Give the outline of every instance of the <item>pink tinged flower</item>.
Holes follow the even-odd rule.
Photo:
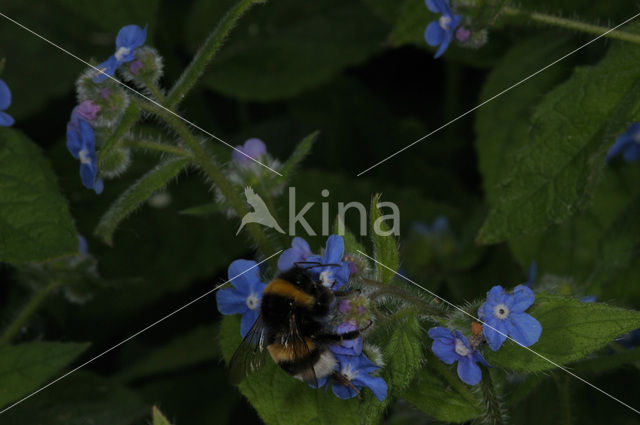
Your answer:
[[[467,28],[462,26],[457,29],[455,34],[456,38],[459,42],[465,42],[469,39],[471,35],[471,31]]]
[[[143,68],[143,63],[139,60],[134,60],[130,65],[130,70],[133,74],[137,75],[140,69]]]

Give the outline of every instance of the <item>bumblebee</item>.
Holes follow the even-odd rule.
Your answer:
[[[261,312],[256,321],[232,357],[230,364],[230,377],[232,382],[237,384],[249,373],[262,367],[267,351],[274,362],[286,372],[298,379],[317,386],[318,380],[331,375],[340,382],[344,382],[344,378],[333,371],[338,363],[327,345],[357,338],[364,329],[340,334],[334,333],[327,329],[326,322],[335,299],[350,292],[333,291],[313,279],[308,271],[298,263],[291,269],[280,274],[265,287],[261,303]],[[318,264],[314,267],[331,265]]]

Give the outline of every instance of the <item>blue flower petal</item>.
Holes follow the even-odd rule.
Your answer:
[[[15,121],[13,117],[8,114],[4,112],[0,111],[0,126],[3,127],[8,127],[13,125]]]
[[[510,314],[507,326],[507,331],[508,335],[523,346],[528,347],[532,345],[538,341],[542,331],[542,327],[538,321],[527,313],[514,313]]]
[[[103,71],[97,73],[97,75],[93,77],[93,82],[99,83],[105,80],[110,76],[114,75],[116,70],[120,64],[115,56],[111,55],[107,60],[96,66],[97,69]]]
[[[85,164],[81,163],[80,168],[80,174],[82,183],[86,188],[90,189],[94,189],[95,181],[96,181],[97,169],[93,164]]]
[[[471,356],[467,356],[458,361],[457,373],[461,380],[469,385],[475,385],[479,383],[482,377],[482,372],[480,368],[473,360]]]
[[[258,317],[260,310],[258,309],[250,310],[252,309],[248,309],[243,315],[241,321],[241,336],[244,338],[251,329]]]
[[[93,189],[94,190],[96,194],[100,194],[103,192],[104,186],[102,179],[99,178],[95,181]]]
[[[444,327],[433,327],[435,328],[430,328],[428,331],[428,336],[432,338],[432,339],[443,338],[453,338],[453,336],[450,330]]]
[[[623,159],[627,162],[636,162],[639,158],[640,160],[640,144],[634,141],[632,144],[630,144],[623,154]]]
[[[82,148],[82,144],[81,137],[77,129],[68,124],[67,127],[67,139],[66,144],[68,150],[76,160],[79,156],[79,152]]]
[[[497,351],[507,338],[507,330],[504,321],[490,317],[485,320],[485,323],[482,328],[483,329],[483,333],[490,347],[493,351]]]
[[[326,243],[326,248],[325,252],[324,257],[325,264],[339,264],[343,258],[344,252],[344,240],[342,236],[336,235],[330,235]]]
[[[259,271],[256,261],[240,259],[232,262],[228,268],[228,279],[230,279],[233,286],[243,292],[248,294],[254,282],[260,282]]]
[[[453,338],[449,340],[443,339],[435,339],[432,345],[432,350],[435,355],[442,361],[447,364],[452,364],[456,361],[461,357],[455,351],[455,339]]]
[[[0,79],[0,110],[6,110],[11,104],[12,99],[11,94],[11,92],[8,86],[4,80]]]
[[[487,292],[487,302],[497,304],[504,303],[506,298],[506,294],[504,290],[500,285],[497,285],[493,287]]]
[[[443,11],[442,6],[443,0],[425,0],[425,3],[428,9],[432,12],[437,13],[441,13],[442,15]]]
[[[522,313],[527,309],[534,303],[535,299],[535,295],[533,291],[528,287],[524,285],[518,285],[513,292],[513,302],[510,308],[512,313]]]
[[[446,30],[442,29],[438,21],[432,21],[427,27],[424,34],[425,41],[431,46],[434,47],[439,45],[444,41],[446,34]]]
[[[333,384],[335,385],[332,385],[332,390],[335,395],[339,398],[343,400],[349,399],[355,397],[356,393],[352,388],[337,384]]]
[[[127,25],[120,29],[116,38],[116,50],[123,48],[129,49],[131,51],[122,57],[122,62],[128,62],[134,59],[134,50],[144,44],[146,40],[147,30],[147,26],[145,25],[144,29],[136,25]]]
[[[370,389],[374,394],[379,401],[383,401],[387,397],[388,386],[383,378],[362,373],[357,376],[352,382],[356,387],[364,386]]]
[[[246,301],[248,294],[242,292],[236,289],[225,289],[217,291],[216,298],[218,309],[223,315],[239,314],[243,314],[249,310]]]
[[[295,263],[305,261],[312,255],[309,245],[302,237],[295,237],[292,241],[292,247],[284,251],[280,256],[278,260],[278,269],[281,271],[285,271],[290,269],[295,266]]]

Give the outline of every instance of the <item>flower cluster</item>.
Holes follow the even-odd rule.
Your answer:
[[[437,327],[429,330],[429,335],[433,340],[432,351],[444,362],[448,364],[458,361],[458,374],[461,380],[470,385],[475,385],[479,383],[482,375],[478,363],[489,367],[478,348],[486,341],[492,351],[497,351],[508,337],[524,347],[529,347],[539,340],[542,330],[540,323],[530,315],[524,312],[535,302],[535,294],[530,288],[524,285],[518,285],[511,294],[505,292],[501,286],[494,286],[487,294],[487,300],[479,307],[478,316],[482,321],[482,325],[473,322],[472,327],[473,335],[470,340],[457,330],[453,333],[444,327]]]
[[[627,162],[634,162],[640,160],[640,121],[629,125],[626,132],[617,137],[614,144],[607,153],[605,161],[609,162],[616,157],[621,156]]]
[[[8,127],[14,125],[14,119],[8,113],[4,112],[11,104],[11,92],[7,84],[0,78],[0,127]]]
[[[72,112],[70,120],[67,125],[67,148],[74,158],[80,160],[80,174],[83,185],[99,194],[103,191],[103,182],[98,176],[98,170],[97,157],[95,147],[96,142],[93,128],[90,123],[95,120],[100,108],[88,99],[77,105]]]
[[[368,387],[381,402],[387,396],[387,383],[376,373],[382,368],[370,360],[363,350],[363,336],[354,339],[341,341],[328,347],[335,357],[336,363],[334,374],[319,380],[318,386],[328,388],[330,385],[334,394],[341,399],[355,398],[363,387]],[[351,273],[350,262],[345,260],[344,241],[341,236],[331,235],[327,241],[323,255],[314,254],[305,240],[298,237],[293,239],[291,248],[284,251],[278,259],[278,269],[282,272],[297,266],[307,268],[313,279],[335,292],[347,285]],[[216,295],[219,311],[223,314],[241,314],[241,333],[243,337],[247,334],[260,313],[261,301],[266,284],[261,281],[256,261],[236,260],[229,267],[228,274],[234,289],[218,291]],[[370,324],[371,313],[368,308],[368,299],[355,292],[350,298],[343,298],[334,303],[330,315],[337,324],[334,328],[336,336],[360,329]],[[375,348],[371,351],[375,354]]]
[[[136,25],[128,25],[121,28],[118,33],[116,39],[116,52],[106,60],[97,66],[101,72],[93,78],[93,82],[100,83],[109,77],[114,75],[116,70],[123,64],[134,61],[136,49],[144,45],[147,33],[147,27],[141,28]],[[130,72],[134,72],[132,68]]]

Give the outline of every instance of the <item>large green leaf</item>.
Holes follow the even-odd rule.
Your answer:
[[[478,154],[479,168],[482,174],[485,193],[491,206],[502,194],[498,185],[502,180],[511,158],[518,150],[527,145],[531,128],[530,115],[544,94],[569,74],[571,59],[567,59],[530,80],[504,94],[494,101],[487,104],[478,110],[476,115],[475,130],[477,135],[476,148]],[[488,76],[480,95],[481,101],[491,98],[529,75],[534,71],[548,64],[550,58],[558,57],[570,48],[566,38],[545,34],[525,40],[514,45],[496,65]]]
[[[56,178],[49,164],[40,151],[28,138],[18,131],[4,128],[0,130],[0,224],[0,261],[18,264],[33,261],[42,261],[77,252],[78,246],[77,234],[65,200],[60,194]]]
[[[360,1],[320,0],[309,2],[301,2],[294,0],[280,0],[252,10],[239,24],[232,34],[228,42],[219,52],[212,67],[203,76],[204,84],[228,96],[240,99],[266,101],[294,96],[327,80],[348,66],[360,63],[380,48],[384,38],[384,26],[374,14]],[[215,2],[200,0],[192,7],[188,38],[194,50],[232,2],[231,0]]]
[[[539,321],[542,326],[542,333],[539,341],[530,347],[537,355],[509,340],[496,352],[485,350],[485,357],[489,363],[518,371],[540,371],[556,368],[550,361],[562,365],[578,360],[610,343],[617,337],[629,331],[640,327],[640,312],[628,310],[599,303],[584,303],[576,299],[539,293],[536,302],[527,312]]]
[[[38,389],[50,379],[62,374],[62,369],[75,359],[87,349],[89,344],[48,342],[30,342],[16,345],[6,345],[0,348],[0,407],[3,407]]]
[[[614,43],[605,58],[596,65],[578,68],[570,79],[545,96],[533,115],[530,142],[512,157],[512,165],[499,186],[500,197],[496,201],[478,237],[481,242],[494,243],[525,233],[544,228],[551,224],[563,222],[586,204],[602,174],[604,157],[615,136],[624,130],[629,123],[638,117],[638,107],[640,103],[640,68],[634,65],[640,61],[640,51],[629,43]]]

